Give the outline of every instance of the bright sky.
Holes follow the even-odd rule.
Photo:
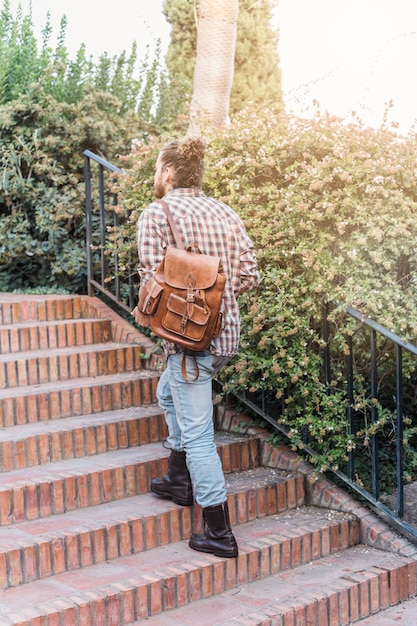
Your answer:
[[[299,112],[315,98],[323,108],[342,116],[347,116],[351,110],[355,110],[367,124],[380,124],[385,110],[385,103],[392,100],[395,106],[389,115],[389,120],[400,122],[402,132],[407,132],[417,118],[417,2],[413,0],[278,0],[277,23],[280,29],[280,40],[279,49],[287,107]]]
[[[380,124],[387,102],[392,99],[394,106],[388,118],[399,123],[401,130],[406,133],[417,119],[417,0],[278,0],[278,7],[274,21],[280,32],[279,51],[283,78],[284,97],[288,109],[298,113],[308,113],[313,99],[317,99],[323,109],[344,117],[354,110],[360,115],[366,124]],[[71,53],[75,53],[83,41],[86,45],[87,53],[97,57],[105,51],[112,55],[129,49],[134,39],[138,42],[140,53],[160,36],[164,45],[168,45],[169,29],[161,13],[162,0],[118,0],[113,4],[99,0],[33,0],[33,20],[39,32],[45,23],[47,10],[51,13],[55,36],[58,32],[60,18],[64,14],[68,17],[67,45]],[[11,0],[13,13],[20,2],[26,14],[31,0]]]

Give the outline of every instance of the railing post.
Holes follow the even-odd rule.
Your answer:
[[[352,442],[354,435],[353,410],[353,343],[352,336],[348,335],[346,339],[348,346],[348,353],[346,356],[346,365],[347,387],[347,407],[346,411],[349,433],[352,437]],[[353,447],[348,452],[348,476],[350,480],[354,481],[354,450]]]
[[[378,405],[377,407],[378,395],[377,368],[377,356],[376,333],[375,329],[370,329],[371,353],[371,418],[372,424],[375,424],[378,419]],[[379,484],[379,460],[378,435],[374,434],[371,438],[372,466],[372,483],[373,495],[376,500],[378,500],[380,491]]]
[[[323,299],[322,310],[322,328],[323,340],[325,343],[323,360],[324,358],[324,383],[326,387],[330,384],[331,380],[330,354],[329,337],[329,325],[328,320],[329,306],[327,302]]]
[[[94,290],[92,285],[93,275],[92,248],[92,208],[91,185],[91,172],[89,156],[85,154],[84,157],[85,192],[86,198],[86,247],[87,269],[87,292],[89,296],[94,296]]]
[[[115,253],[114,258],[115,285],[115,294],[117,299],[120,300],[120,290],[119,267],[119,257],[117,253]],[[113,225],[116,230],[119,225],[119,217],[118,213],[114,210],[113,217]],[[113,207],[117,207],[117,194],[113,193],[112,196],[112,203]]]
[[[402,361],[402,347],[396,344],[396,385],[397,401],[396,424],[397,438],[396,442],[397,470],[397,513],[400,518],[402,518],[404,514],[404,479],[403,475],[404,469],[404,455],[403,432],[403,384]]]
[[[104,170],[102,165],[100,163],[99,168],[99,195],[100,217],[100,243],[101,265],[101,285],[103,289],[105,288],[107,272],[107,261],[105,253],[106,235],[105,208],[104,174]]]

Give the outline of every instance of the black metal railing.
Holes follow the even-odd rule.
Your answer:
[[[95,290],[109,298],[120,307],[129,312],[134,308],[135,302],[136,273],[133,259],[123,260],[124,269],[121,275],[119,254],[115,252],[110,255],[107,246],[109,228],[118,229],[120,220],[120,215],[118,211],[113,210],[109,207],[117,207],[118,203],[117,193],[113,192],[111,188],[115,174],[124,173],[121,169],[88,150],[84,150],[84,159],[86,204],[86,235],[87,257],[87,287],[89,295],[94,295]],[[96,171],[92,169],[93,163]]]
[[[392,352],[394,364],[394,374],[393,387],[390,391],[391,401],[395,408],[394,440],[395,450],[396,504],[393,511],[380,501],[380,462],[379,437],[377,433],[371,437],[371,492],[367,491],[355,481],[355,450],[348,452],[349,459],[347,475],[337,471],[340,478],[368,500],[373,506],[396,527],[410,536],[413,540],[417,540],[417,528],[413,528],[403,519],[404,513],[404,383],[403,356],[407,352],[413,360],[417,355],[417,347],[350,306],[345,309],[346,315],[356,320],[368,332],[369,348],[369,386],[371,401],[371,423],[375,424],[379,418],[380,402],[381,395],[387,396],[378,378],[380,357],[385,358],[387,353]],[[346,338],[348,349],[346,357],[346,371],[347,417],[350,433],[354,434],[354,398],[355,376],[354,359],[355,355],[352,334],[347,334]],[[326,304],[323,315],[323,327],[328,339],[329,320],[328,313],[330,308]],[[325,354],[325,369],[331,374],[330,353],[326,349]],[[384,341],[384,349],[380,354],[377,349],[377,339]]]
[[[391,508],[380,500],[380,456],[378,431],[370,437],[371,479],[370,488],[366,488],[360,478],[359,459],[355,457],[355,448],[348,452],[347,471],[331,470],[341,481],[371,504],[375,511],[396,529],[410,538],[413,542],[417,542],[417,528],[413,528],[404,518],[404,384],[403,355],[405,351],[413,360],[417,355],[417,347],[382,326],[351,307],[344,308],[345,318],[357,320],[362,330],[360,345],[356,347],[361,353],[362,359],[364,351],[368,350],[368,363],[369,381],[364,381],[369,391],[371,420],[371,424],[377,424],[381,407],[380,396],[387,395],[382,381],[378,379],[378,361],[389,353],[393,355],[395,373],[392,387],[389,391],[391,402],[395,407],[394,441],[395,449],[395,462],[396,506]],[[282,434],[286,435],[290,427],[280,423],[280,417],[284,411],[285,395],[279,404],[275,399],[275,394],[261,391],[255,398],[250,394],[245,392],[238,395],[240,400]],[[348,349],[342,357],[345,361],[345,375],[346,411],[349,433],[354,435],[356,414],[354,399],[356,386],[355,380],[359,375],[363,386],[363,370],[358,374],[355,367],[355,347],[353,341],[353,332],[345,335]],[[336,356],[331,352],[332,344],[332,335],[329,314],[330,307],[326,304],[323,309],[322,324],[322,332],[325,346],[323,350],[323,380],[332,394],[332,360]],[[303,449],[311,456],[316,455],[307,434]],[[377,351],[377,340],[384,343],[384,349]]]

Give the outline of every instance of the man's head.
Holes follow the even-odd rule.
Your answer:
[[[204,165],[205,143],[201,138],[185,137],[173,141],[165,145],[160,151],[156,165],[156,169],[154,182],[155,190],[155,196],[158,200],[174,188],[192,188],[201,189],[202,185],[204,170]]]

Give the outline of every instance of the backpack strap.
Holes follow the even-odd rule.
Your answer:
[[[160,201],[162,205],[164,211],[167,217],[173,235],[176,243],[177,248],[186,249],[182,241],[180,233],[168,205],[165,200],[161,199]],[[195,378],[191,382],[197,380],[199,376],[199,369],[195,353],[190,350],[184,349],[182,361],[182,374],[185,380],[189,381],[186,370],[186,361],[187,353],[191,354],[194,360],[195,371]]]
[[[168,205],[165,200],[161,199],[160,202],[167,217],[173,235],[176,243],[176,247],[180,249],[184,249],[185,247],[182,241],[180,233],[178,228],[175,222],[172,214],[170,210]]]
[[[185,380],[189,382],[193,382],[197,380],[199,376],[199,369],[198,364],[196,359],[196,355],[194,351],[188,349],[184,349],[182,360],[181,368],[182,370],[182,375]],[[195,376],[191,381],[188,377],[186,369],[186,359],[188,353],[193,358],[195,370]]]

